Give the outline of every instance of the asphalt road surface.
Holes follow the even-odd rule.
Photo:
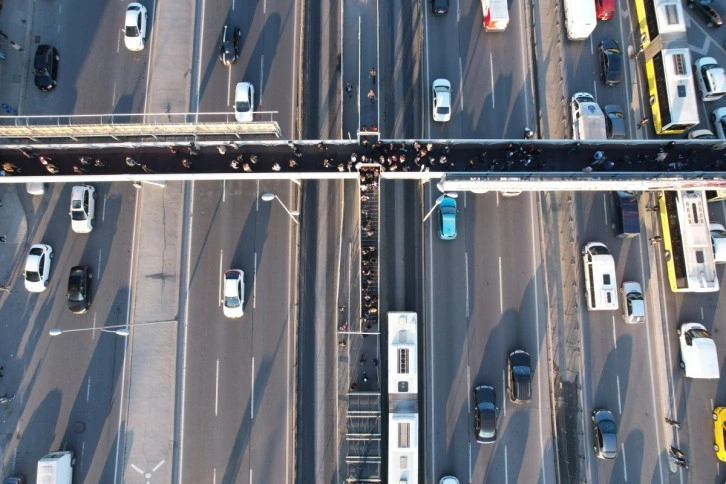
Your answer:
[[[16,259],[12,278],[9,282],[12,292],[4,296],[0,310],[5,325],[1,351],[4,369],[3,392],[16,395],[16,399],[5,407],[5,440],[2,444],[7,456],[14,456],[5,468],[7,473],[23,473],[30,482],[34,482],[37,460],[49,452],[61,448],[73,449],[77,459],[75,475],[82,482],[113,482],[122,368],[125,340],[117,335],[95,331],[81,331],[49,337],[49,329],[71,330],[126,323],[128,310],[129,270],[128,258],[131,251],[136,191],[130,184],[101,184],[97,185],[97,225],[89,235],[71,232],[68,214],[71,184],[49,187],[45,197],[30,199],[22,185],[8,187],[18,191],[28,226],[27,239],[19,241],[22,255]],[[29,245],[40,242],[50,244],[54,253],[49,287],[42,294],[30,294],[24,289],[22,270]],[[91,287],[92,306],[86,314],[78,315],[68,312],[66,297],[68,275],[71,267],[80,264],[90,265],[93,276]]]
[[[441,241],[438,236],[438,223],[434,215],[424,228],[424,272],[427,276],[425,319],[428,350],[426,354],[426,404],[429,414],[426,422],[428,458],[426,468],[430,481],[449,473],[474,482],[552,482],[554,478],[554,460],[550,410],[545,321],[543,308],[544,282],[538,268],[541,264],[536,206],[533,196],[501,197],[497,192],[458,197],[458,235],[455,241]],[[471,389],[481,383],[495,386],[499,410],[497,441],[491,445],[477,444],[474,437]],[[506,357],[514,349],[523,349],[531,354],[533,401],[524,405],[510,403],[506,395]],[[434,204],[430,187],[425,187],[424,206]]]
[[[294,333],[296,325],[295,299],[297,283],[297,226],[275,199],[271,204],[258,199],[261,193],[274,192],[287,207],[296,207],[299,202],[296,185],[281,181],[271,182],[200,182],[195,184],[193,203],[194,224],[191,229],[190,282],[188,309],[187,369],[185,378],[184,443],[181,473],[184,482],[290,482],[292,478],[293,453],[293,391]],[[228,268],[239,268],[245,272],[245,315],[234,321],[223,316],[221,305],[221,273]]]

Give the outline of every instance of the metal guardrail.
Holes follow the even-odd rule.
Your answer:
[[[238,137],[242,135],[271,135],[278,139],[281,135],[279,124],[273,119],[276,112],[257,112],[254,117],[261,120],[244,123],[236,122],[232,112],[222,113],[161,113],[139,114],[105,114],[54,116],[0,116],[0,138],[37,140],[50,138],[76,141],[89,138],[110,138],[115,140],[132,137],[197,136],[221,135]]]

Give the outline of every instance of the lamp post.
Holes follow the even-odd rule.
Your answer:
[[[133,327],[146,326],[157,324],[161,324],[176,323],[176,320],[170,320],[168,321],[156,321],[144,323],[121,325],[114,325],[103,327],[76,328],[63,330],[59,328],[54,328],[49,331],[49,336],[57,336],[66,333],[84,331],[99,331],[111,333],[124,337],[129,336],[130,332],[129,328]]]
[[[436,207],[441,204],[442,201],[446,198],[450,198],[455,199],[459,196],[457,192],[448,192],[441,195],[436,199],[434,204],[431,209],[423,219],[422,222],[423,223],[428,219]]]
[[[260,198],[264,201],[270,202],[276,199],[296,224],[300,224],[296,218],[300,214],[299,211],[290,211],[280,199],[276,194],[270,193],[263,193]]]

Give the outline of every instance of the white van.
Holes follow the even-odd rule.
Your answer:
[[[564,9],[566,24],[566,30],[568,39],[573,40],[584,40],[588,38],[595,28],[597,20],[595,2],[590,0],[564,0]]]
[[[497,31],[504,31],[507,27],[509,22],[508,5],[507,0],[481,0],[483,16],[483,26],[486,32]]]
[[[40,459],[37,466],[37,484],[72,484],[72,473],[75,462],[72,451],[58,451],[49,454]]]
[[[588,309],[592,311],[597,310],[618,310],[617,284],[615,273],[615,265],[614,260],[607,247],[603,244],[599,242],[590,242],[583,247],[582,251],[584,272],[586,291],[586,300]]]
[[[716,346],[710,334],[702,324],[691,322],[687,322],[681,324],[677,331],[679,338],[681,354],[681,360],[680,365],[683,370],[686,377],[701,379],[719,379],[719,363],[717,355]]]

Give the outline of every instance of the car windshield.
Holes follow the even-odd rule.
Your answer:
[[[88,218],[87,217],[84,210],[78,209],[73,209],[71,212],[72,220],[77,221],[84,221]]]
[[[32,271],[26,271],[26,280],[29,282],[38,282],[41,280],[40,275],[38,272]]]
[[[614,422],[610,421],[601,421],[599,425],[602,433],[605,435],[610,434],[616,434],[617,428]]]
[[[127,37],[138,37],[140,34],[138,27],[135,25],[127,25],[125,31],[126,38]]]
[[[225,299],[225,306],[229,308],[235,308],[240,306],[240,299],[236,296],[226,296]]]
[[[225,42],[223,47],[225,55],[232,55],[234,51],[234,49],[233,45],[231,41],[227,41],[229,42]]]
[[[438,106],[437,109],[437,114],[448,114],[450,110],[448,107],[444,106]]]
[[[643,297],[641,293],[639,292],[631,292],[627,294],[627,298],[631,301],[639,300],[643,300]]]
[[[68,299],[69,301],[78,302],[82,302],[84,299],[82,293],[78,290],[77,289],[74,291],[70,291],[68,294]]]
[[[603,246],[596,245],[589,248],[589,251],[593,256],[598,255],[605,255],[609,254],[607,247]]]
[[[704,329],[692,329],[687,332],[687,335],[691,338],[710,338],[710,334]]]
[[[250,111],[250,103],[247,101],[239,101],[235,103],[235,108],[237,112],[246,112]]]

